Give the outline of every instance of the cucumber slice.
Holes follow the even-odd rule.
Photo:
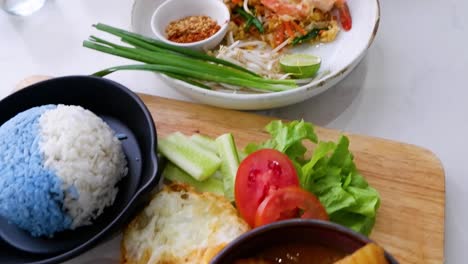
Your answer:
[[[211,176],[221,165],[221,159],[214,153],[201,147],[197,144],[193,142],[186,136],[179,132],[175,132],[158,142],[158,149],[165,157],[197,180],[202,181]]]
[[[213,153],[217,153],[218,149],[217,150],[217,145],[214,139],[208,137],[200,134],[193,134],[190,138],[192,141],[196,143],[202,147],[207,149],[213,152]]]
[[[222,180],[211,177],[203,181],[198,181],[181,169],[172,163],[170,161],[166,166],[163,172],[163,177],[173,182],[184,183],[194,187],[197,191],[202,192],[209,192],[221,195],[224,195],[224,186]]]
[[[217,170],[211,177],[215,178],[219,180],[223,181],[224,177],[221,171],[219,170]]]
[[[234,140],[232,133],[228,133],[220,136],[216,139],[216,141],[218,148],[218,152],[222,160],[221,167],[221,171],[224,177],[223,179],[224,183],[224,193],[225,197],[231,201],[235,200],[234,199],[234,187],[237,170],[239,166],[239,159],[236,146]]]

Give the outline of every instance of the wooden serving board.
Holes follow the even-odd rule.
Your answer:
[[[444,259],[444,219],[445,197],[445,178],[442,166],[437,157],[429,151],[416,146],[366,136],[347,134],[350,139],[350,147],[355,156],[358,169],[370,183],[374,187],[380,192],[382,199],[381,206],[378,212],[376,225],[370,237],[383,246],[402,263],[442,263]],[[195,133],[199,133],[211,136],[217,136],[223,133],[232,132],[235,136],[236,143],[243,147],[249,142],[261,142],[269,137],[262,129],[274,118],[235,111],[222,109],[147,95],[140,95],[151,112],[154,119],[159,137],[163,137],[171,132],[180,131],[188,135]],[[321,140],[336,140],[341,132],[317,127],[316,132]]]

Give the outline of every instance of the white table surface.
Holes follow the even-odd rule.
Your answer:
[[[446,171],[446,192],[445,249],[446,263],[465,263],[468,258],[468,209],[468,153],[468,103],[468,17],[465,13],[468,8],[468,1],[457,0],[390,0],[381,2],[381,23],[376,40],[361,64],[341,83],[319,96],[293,106],[267,111],[260,113],[293,119],[303,118],[322,126],[412,143],[430,149],[441,159]],[[89,74],[106,67],[121,64],[123,60],[95,52],[81,47],[82,41],[95,31],[91,27],[92,23],[101,22],[129,29],[132,0],[50,0],[44,8],[34,15],[25,18],[10,16],[0,10],[0,98],[8,95],[19,80],[33,74],[40,74],[57,76],[79,74]],[[188,100],[166,86],[154,74],[133,72],[115,73],[109,77],[122,83],[135,91]],[[111,257],[118,249],[115,239],[71,261],[71,263],[84,263],[95,255]]]

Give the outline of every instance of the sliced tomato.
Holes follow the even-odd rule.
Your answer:
[[[337,6],[340,20],[342,27],[345,31],[349,31],[352,27],[352,20],[349,8],[346,2],[344,1],[337,1]]]
[[[293,186],[289,187],[283,188],[273,193],[264,199],[257,209],[255,219],[255,227],[261,226],[267,224],[281,220],[293,218],[328,220],[328,216],[324,207],[314,195],[298,187]]]
[[[235,199],[236,205],[241,215],[249,225],[254,226],[255,222],[255,214],[260,203],[271,193],[288,186],[299,186],[299,180],[293,164],[285,154],[273,149],[261,149],[247,156],[240,164],[236,175],[235,186]]]

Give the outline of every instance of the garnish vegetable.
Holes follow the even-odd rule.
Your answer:
[[[317,37],[321,29],[317,28],[313,28],[315,29],[310,30],[307,34],[294,38],[291,44],[294,46],[295,45],[300,44],[304,42],[308,41]]]
[[[243,9],[239,7],[235,9],[235,12],[239,14],[247,21],[245,30],[249,30],[250,26],[253,25],[254,25],[259,32],[262,33],[264,32],[264,29],[262,24],[256,17],[251,14],[248,13]]]
[[[247,154],[262,148],[273,148],[285,152],[294,163],[299,176],[301,187],[317,196],[329,215],[331,221],[341,224],[368,236],[374,224],[377,210],[380,204],[380,197],[377,191],[371,187],[358,171],[353,160],[353,156],[349,150],[349,139],[345,136],[340,136],[338,143],[319,141],[310,159],[305,157],[306,148],[303,144],[304,139],[317,143],[317,138],[312,125],[303,121],[294,121],[288,124],[284,124],[280,121],[273,121],[266,127],[266,131],[270,133],[271,139],[261,144],[251,144],[246,147]]]
[[[190,150],[179,151],[175,146],[168,148],[164,146],[166,139],[162,140],[161,154],[170,156],[173,151],[193,162],[202,164],[187,166],[183,158],[171,159],[178,168],[187,172],[183,175],[170,167],[170,169],[177,172],[176,176],[164,175],[169,179],[194,185],[198,189],[219,193],[222,185],[224,195],[232,200],[232,190],[234,190],[235,203],[242,217],[253,227],[284,219],[299,217],[305,218],[326,219],[341,224],[365,235],[369,235],[374,225],[377,211],[380,205],[380,194],[371,187],[357,169],[350,151],[348,138],[343,135],[336,142],[328,141],[319,141],[312,124],[302,121],[294,121],[286,123],[276,119],[265,127],[271,138],[261,143],[249,143],[243,151],[248,155],[238,164],[241,152],[236,148],[232,134],[221,135],[217,140],[199,136],[185,137],[190,142],[185,144]],[[222,160],[215,163],[201,159],[208,152]],[[194,172],[196,167],[205,167],[209,165],[210,170],[200,177]],[[316,144],[310,156],[306,144]],[[217,151],[213,152],[214,147],[213,142],[218,144]],[[174,138],[173,133],[167,138]],[[192,177],[191,181],[185,177]],[[198,150],[205,147],[203,151]]]
[[[162,175],[166,179],[175,182],[187,184],[193,187],[198,191],[203,192],[210,192],[215,193],[220,195],[224,195],[223,181],[215,177],[211,177],[203,181],[199,181],[194,178],[178,167],[171,162],[168,162],[165,167]]]
[[[159,142],[158,145],[160,152],[172,162],[184,170],[197,180],[201,181],[205,180],[213,174],[219,168],[221,161],[217,155],[193,142],[187,137],[179,132],[177,132],[170,135]]]
[[[221,167],[221,171],[223,176],[225,195],[230,201],[234,200],[234,185],[239,165],[239,159],[236,146],[234,140],[232,133],[228,133],[220,136],[216,139],[217,146],[219,155],[222,160]]]
[[[328,216],[325,209],[318,199],[312,194],[298,187],[290,186],[278,190],[265,198],[257,209],[255,217],[255,226],[259,226],[281,220],[298,217],[306,219],[311,219],[328,220]]]
[[[299,181],[293,164],[286,155],[276,150],[270,149],[262,149],[251,154],[244,159],[239,166],[237,173],[235,185],[235,197],[236,205],[241,215],[250,226],[255,226],[255,218],[257,209],[263,200],[271,194],[280,189],[289,186],[299,186]]]
[[[106,32],[121,38],[121,41],[129,45],[125,46],[116,44],[92,35],[89,40],[83,41],[83,46],[102,52],[138,61],[145,64],[117,66],[102,70],[93,75],[102,77],[114,72],[122,70],[138,70],[158,72],[205,89],[210,87],[202,83],[206,81],[225,84],[265,91],[271,91],[275,92],[288,90],[297,87],[296,81],[292,80],[280,80],[263,78],[252,72],[230,62],[207,55],[201,52],[194,51],[187,48],[173,46],[160,41],[145,37],[138,34],[127,31],[102,24],[98,24],[94,26],[99,30]]]
[[[316,75],[320,67],[321,63],[321,58],[313,55],[305,54],[291,54],[289,55],[285,55],[280,58],[280,66],[283,72],[289,73],[294,78],[308,78],[312,77]]]

